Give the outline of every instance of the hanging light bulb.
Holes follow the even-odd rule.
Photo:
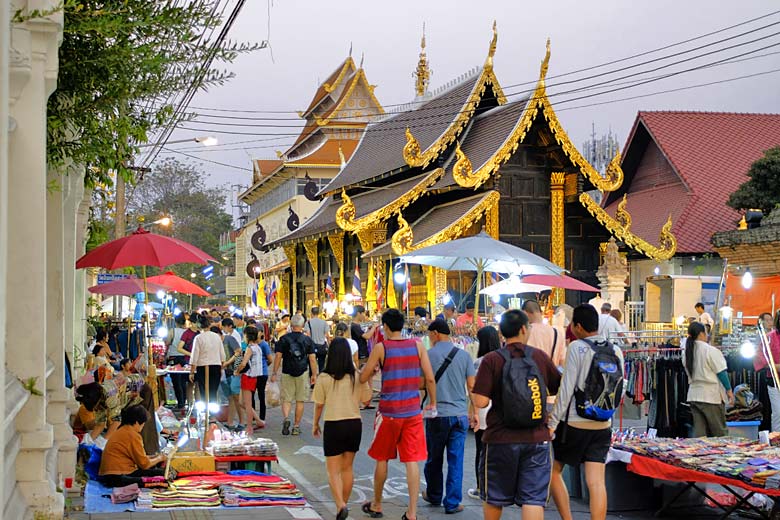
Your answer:
[[[756,345],[749,341],[745,341],[740,347],[740,353],[743,358],[751,358],[755,356],[756,352]]]
[[[495,295],[491,297],[491,302],[492,300],[493,304],[500,304],[501,300],[501,296],[499,295]]]
[[[656,276],[660,274],[660,267],[656,265],[653,271]]]
[[[753,283],[753,276],[749,268],[747,268],[744,273],[741,280],[741,283],[744,289],[749,289],[752,287]]]
[[[395,268],[393,278],[395,283],[401,285],[406,282],[406,275],[402,267],[402,263],[398,263]]]
[[[161,339],[163,339],[167,337],[169,332],[167,327],[163,326],[160,326],[157,330],[157,337]]]
[[[447,292],[442,296],[442,303],[445,305],[452,303],[452,299],[451,295]]]
[[[158,290],[156,294],[158,299],[161,300],[163,300],[164,299],[166,295],[164,290]]]

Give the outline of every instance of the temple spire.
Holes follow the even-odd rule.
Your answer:
[[[416,77],[415,86],[416,96],[421,97],[425,96],[427,92],[430,79],[431,72],[429,68],[425,49],[426,45],[425,32],[425,24],[423,24],[423,32],[421,42],[421,50],[419,55],[419,59],[417,67],[414,73],[415,79]]]

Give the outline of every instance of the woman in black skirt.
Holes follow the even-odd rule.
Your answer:
[[[315,408],[312,434],[316,437],[323,436],[323,445],[330,488],[338,511],[337,520],[345,520],[349,513],[347,506],[353,485],[353,462],[360,445],[362,433],[362,426],[359,405],[361,387],[356,377],[356,372],[348,342],[343,338],[337,337],[330,344],[324,369],[317,379],[313,394]],[[320,419],[325,408],[324,429],[320,431]]]

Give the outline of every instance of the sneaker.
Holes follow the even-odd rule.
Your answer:
[[[289,420],[285,419],[283,423],[282,434],[283,435],[285,436],[290,435],[290,426],[291,424]]]
[[[300,427],[298,426],[293,426],[291,434],[294,436],[300,435],[301,433]]]
[[[480,500],[481,500],[480,493],[479,489],[475,488],[469,488],[466,495],[473,499]]]

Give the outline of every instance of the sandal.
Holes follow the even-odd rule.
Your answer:
[[[406,512],[402,515],[402,520],[411,520],[413,519],[409,519]],[[417,520],[416,518],[413,520]]]
[[[362,504],[361,508],[362,512],[371,518],[383,518],[383,513],[380,511],[374,511],[371,507],[372,503],[369,501]]]

